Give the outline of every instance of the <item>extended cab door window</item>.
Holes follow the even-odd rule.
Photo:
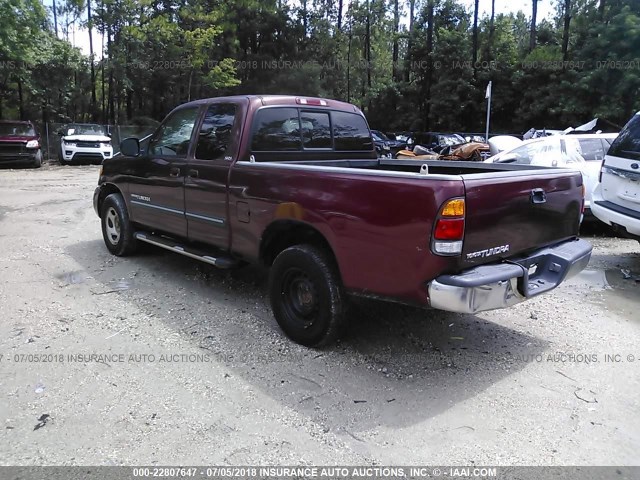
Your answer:
[[[151,140],[149,146],[149,154],[152,156],[175,156],[186,157],[188,150],[193,130],[198,114],[198,107],[192,108],[184,108],[173,113],[159,129]]]
[[[369,152],[373,150],[373,143],[368,126],[364,118],[360,115],[353,113],[333,111],[332,115],[333,131],[336,151],[346,151]]]
[[[256,152],[265,151],[292,151],[301,150],[300,123],[297,108],[266,108],[259,111],[256,119],[252,142],[252,151]]]
[[[235,123],[236,109],[236,104],[214,104],[209,106],[205,114],[198,136],[195,157],[204,160],[214,160],[224,158],[232,140],[232,131]]]

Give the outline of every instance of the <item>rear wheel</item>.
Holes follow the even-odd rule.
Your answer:
[[[269,286],[271,304],[276,320],[287,336],[297,343],[311,347],[326,345],[334,341],[343,330],[345,321],[343,292],[337,269],[333,260],[326,251],[311,245],[298,245],[286,249],[277,256],[270,271]]]
[[[128,214],[124,200],[121,195],[116,193],[106,196],[101,207],[101,218],[103,238],[107,249],[113,254],[119,256],[126,256],[135,252],[138,247],[138,243],[134,235],[134,230],[129,220]]]

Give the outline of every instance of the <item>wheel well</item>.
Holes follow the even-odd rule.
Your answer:
[[[116,193],[122,195],[121,191],[113,184],[104,184],[100,190],[100,193],[98,199],[98,212],[101,214],[102,205],[106,197],[111,194]]]
[[[330,253],[335,262],[335,255],[330,245],[323,235],[316,229],[306,224],[293,221],[279,221],[270,225],[265,231],[262,237],[260,248],[260,259],[266,266],[271,266],[273,262],[280,252],[294,245],[305,244],[309,244],[323,249]]]

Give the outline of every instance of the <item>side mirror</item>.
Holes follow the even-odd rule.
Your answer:
[[[120,151],[122,155],[130,157],[136,157],[140,155],[140,144],[138,138],[125,138],[120,144]]]

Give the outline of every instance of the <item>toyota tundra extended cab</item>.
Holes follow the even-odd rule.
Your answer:
[[[147,143],[133,138],[122,140],[121,155],[104,160],[93,202],[108,251],[121,257],[133,253],[142,241],[225,269],[252,262],[269,266],[269,297],[276,320],[290,339],[307,346],[317,346],[335,340],[346,320],[345,302],[352,294],[470,314],[510,306],[548,291],[587,266],[592,246],[577,236],[585,196],[580,172],[564,169],[529,169],[525,166],[459,162],[377,159],[368,124],[358,107],[333,100],[284,96],[238,96],[206,99],[181,105],[170,113]]]

